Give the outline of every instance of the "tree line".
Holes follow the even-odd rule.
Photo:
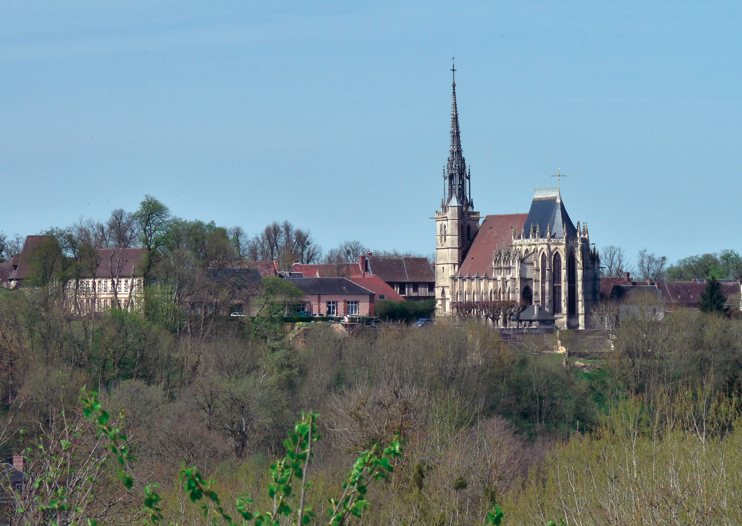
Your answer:
[[[729,249],[722,250],[717,253],[710,253],[683,258],[674,264],[669,264],[665,256],[658,256],[644,248],[638,252],[635,265],[631,264],[625,250],[621,247],[611,245],[601,248],[601,276],[608,277],[620,277],[629,272],[641,281],[690,281],[694,279],[727,279],[738,280],[742,279],[742,258],[737,251]]]

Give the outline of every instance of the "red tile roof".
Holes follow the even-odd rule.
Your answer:
[[[364,277],[352,277],[347,279],[375,293],[375,301],[382,299],[394,301],[402,301],[405,299],[396,292],[384,281],[379,276],[366,274]],[[379,297],[383,295],[383,299]]]
[[[463,261],[458,273],[460,275],[492,275],[492,266],[494,250],[499,246],[506,246],[512,244],[511,230],[513,226],[519,233],[529,214],[507,214],[505,215],[487,215],[482,223],[474,240]]]
[[[612,290],[615,285],[632,285],[633,282],[631,280],[624,277],[600,277],[600,300],[606,300],[611,299]]]
[[[666,301],[671,304],[688,306],[689,307],[697,307],[701,299],[701,294],[706,291],[707,285],[705,282],[660,282],[658,285]],[[723,294],[728,298],[734,295],[740,294],[740,283],[720,283]]]

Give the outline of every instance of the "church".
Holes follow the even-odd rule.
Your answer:
[[[598,302],[600,291],[600,260],[598,251],[591,247],[587,223],[573,223],[562,200],[560,187],[536,190],[528,214],[486,215],[483,220],[475,209],[471,194],[471,175],[462,152],[456,96],[455,70],[454,68],[450,151],[443,177],[443,196],[440,210],[435,213],[436,231],[436,268],[435,287],[438,317],[470,314],[489,319],[498,326],[512,326],[511,316],[526,306],[536,306],[535,312],[548,312],[559,329],[584,329],[592,307]]]

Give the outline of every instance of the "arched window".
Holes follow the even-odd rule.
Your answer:
[[[552,314],[561,314],[562,310],[562,263],[560,253],[555,253],[553,260],[552,271],[552,281],[553,285],[552,298],[553,307]]]
[[[568,259],[567,266],[568,294],[568,315],[576,315],[576,262],[574,252],[570,252]]]
[[[467,229],[466,227],[467,233],[467,241],[469,241],[471,237],[471,225],[467,225]]]
[[[540,297],[541,305],[548,309],[548,305],[546,305],[546,297],[547,277],[546,266],[547,259],[545,254],[542,254],[540,263],[541,267],[540,272],[540,280],[541,284]]]

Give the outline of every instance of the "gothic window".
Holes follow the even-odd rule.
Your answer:
[[[547,278],[546,267],[546,255],[542,253],[541,260],[540,278],[541,290],[540,294],[541,305],[545,307],[546,297]]]
[[[576,315],[576,263],[574,253],[573,251],[569,255],[567,265],[568,295],[568,315]]]
[[[521,304],[525,306],[529,306],[532,305],[533,300],[533,296],[531,288],[529,286],[525,286],[523,290],[522,291],[521,300]]]
[[[467,225],[466,232],[467,230],[467,236],[466,234],[467,241],[469,241],[471,237],[471,225]]]
[[[444,223],[443,230],[443,240],[444,244],[446,242],[447,232],[447,227]]]
[[[552,297],[553,307],[552,314],[561,314],[562,310],[562,263],[560,254],[556,253],[553,258],[552,271],[552,278],[553,288]]]

